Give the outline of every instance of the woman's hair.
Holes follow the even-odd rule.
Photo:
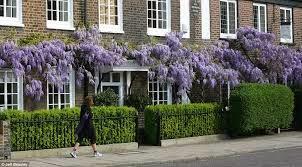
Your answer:
[[[93,101],[93,100],[92,96],[86,96],[84,100],[84,104],[90,107],[94,104]]]

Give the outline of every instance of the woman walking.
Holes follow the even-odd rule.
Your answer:
[[[78,149],[80,144],[83,140],[85,138],[89,140],[91,145],[94,152],[94,156],[97,157],[99,157],[104,156],[96,150],[96,134],[95,129],[93,125],[93,119],[92,121],[93,115],[93,114],[91,110],[91,106],[94,105],[93,100],[94,99],[90,96],[87,96],[84,101],[83,105],[81,107],[80,118],[80,122],[76,129],[75,133],[76,139],[76,143],[74,147],[72,152],[70,154],[73,158],[77,158],[77,157],[76,153]]]

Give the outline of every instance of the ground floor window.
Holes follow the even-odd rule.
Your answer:
[[[154,105],[163,104],[171,104],[171,86],[169,84],[165,83],[166,84],[161,84],[161,83],[155,80],[149,80],[149,84],[148,88],[149,96],[152,100],[152,104]]]
[[[22,80],[21,78],[17,78],[12,71],[2,70],[0,72],[0,110],[7,109],[21,109],[23,108],[22,104],[23,93],[22,95],[23,90],[22,89],[23,85]]]
[[[108,89],[111,89],[118,95],[119,99],[118,105],[123,105],[123,95],[124,97],[123,88],[123,72],[110,72],[108,73],[103,73],[101,79],[101,92],[102,92]]]
[[[62,86],[63,87],[59,88],[56,86],[52,84],[48,84],[47,89],[47,98],[48,106],[47,104],[48,109],[52,109],[56,108],[60,109],[74,107],[75,96],[74,83],[75,82],[73,73],[71,74],[69,82],[65,82]]]

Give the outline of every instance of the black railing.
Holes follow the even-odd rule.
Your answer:
[[[49,119],[45,120],[41,119],[22,120],[14,119],[11,120],[11,141],[12,151],[38,150],[41,149],[64,148],[73,146],[75,142],[75,129],[79,122],[79,118],[71,118],[65,119]],[[97,140],[97,144],[105,144],[120,143],[133,142],[137,141],[137,116],[129,116],[125,117],[99,117],[93,119],[94,126],[96,130]],[[81,144],[85,145],[89,145],[89,141],[85,141]]]
[[[158,113],[156,118],[157,136],[157,144],[160,144],[160,140],[171,139],[176,138],[191,137],[216,134],[225,133],[226,129],[226,120],[227,112],[219,111],[215,112],[211,111],[210,112],[194,113],[171,114],[162,114]]]

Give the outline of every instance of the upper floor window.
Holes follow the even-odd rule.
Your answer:
[[[9,26],[16,26],[21,27],[25,26],[22,24],[22,0],[0,0],[0,25]]]
[[[75,81],[73,71],[71,75],[70,74],[70,79],[69,81],[64,83],[61,88],[59,88],[56,86],[52,84],[47,84],[47,108],[50,109],[58,108],[59,109],[74,107],[75,105]]]
[[[293,32],[292,15],[292,9],[290,8],[281,7],[280,10],[281,27],[280,28],[281,42],[288,43],[293,43]]]
[[[147,11],[148,15],[147,22],[148,26],[147,33],[148,35],[159,36],[165,36],[167,33],[171,31],[171,15],[170,13],[171,9],[170,1],[172,0],[147,0],[147,7],[148,7]]]
[[[236,0],[220,0],[220,37],[223,38],[236,38],[237,20],[237,4]]]
[[[12,71],[6,70],[1,70],[0,73],[0,109],[22,109],[23,107],[23,87],[22,78],[17,78]]]
[[[47,28],[54,29],[59,29],[74,30],[73,23],[73,4],[72,0],[47,0]]]
[[[116,33],[123,33],[123,9],[122,0],[99,0],[99,24],[100,30],[101,32]]]
[[[254,24],[254,28],[256,29],[260,32],[267,32],[267,22],[266,5],[264,4],[260,4],[254,3],[253,8]]]

